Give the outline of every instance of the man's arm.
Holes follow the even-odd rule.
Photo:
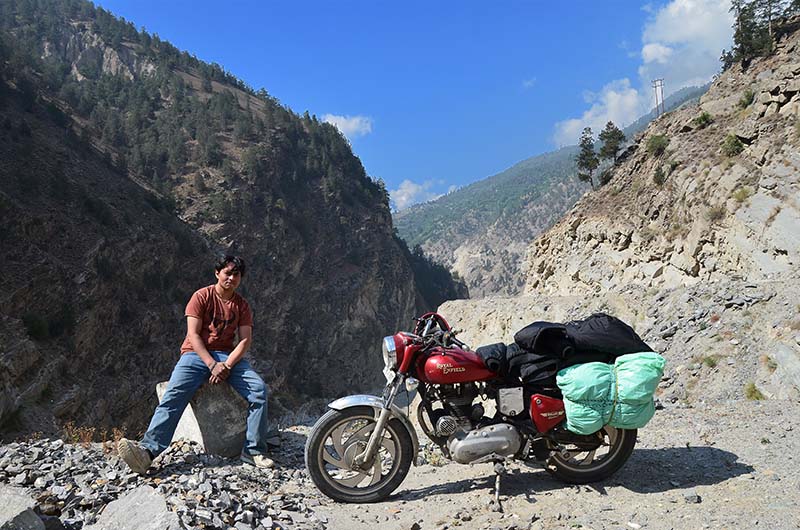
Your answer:
[[[239,342],[229,356],[225,363],[230,369],[238,363],[248,350],[252,342],[252,326],[239,326],[238,330]]]
[[[191,316],[187,316],[187,337],[188,337],[193,349],[198,355],[211,372],[211,376],[209,380],[212,384],[216,384],[227,378],[228,372],[221,364],[215,361],[209,352],[200,334],[202,323],[201,319]]]

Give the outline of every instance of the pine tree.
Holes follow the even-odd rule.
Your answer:
[[[581,150],[575,159],[578,171],[578,177],[581,181],[589,183],[594,190],[593,173],[599,165],[599,159],[594,150],[594,140],[592,131],[590,127],[585,127],[582,132],[579,145]]]
[[[624,134],[612,121],[608,121],[604,129],[599,135],[599,139],[602,143],[599,153],[599,157],[604,160],[612,158],[615,165],[617,161],[617,154],[622,143],[626,139]]]
[[[767,55],[773,51],[773,22],[782,9],[781,2],[777,0],[732,0],[730,12],[734,13],[735,18],[733,26],[734,32],[733,39],[734,43],[730,51],[723,50],[720,58],[723,64],[723,71],[739,61],[745,66],[753,57]]]

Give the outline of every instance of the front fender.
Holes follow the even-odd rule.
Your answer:
[[[380,397],[369,395],[353,395],[340,398],[328,404],[328,407],[334,410],[341,411],[348,408],[362,406],[369,406],[376,410],[376,417],[383,408],[383,401]],[[419,441],[416,431],[408,417],[403,413],[402,409],[393,404],[390,409],[393,417],[399,419],[406,428],[412,438],[413,450],[413,460],[415,467],[417,464],[417,457],[419,450]]]

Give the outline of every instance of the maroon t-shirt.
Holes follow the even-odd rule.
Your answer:
[[[236,292],[230,300],[223,300],[216,292],[213,285],[198,290],[192,296],[186,307],[185,316],[192,316],[201,320],[200,336],[209,351],[217,350],[229,352],[233,350],[233,345],[235,334],[240,326],[253,326],[252,312],[247,301]],[[181,354],[196,350],[189,341],[188,332],[181,348]]]

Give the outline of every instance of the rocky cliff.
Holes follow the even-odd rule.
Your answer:
[[[516,331],[533,320],[565,321],[584,317],[595,311],[608,311],[626,320],[669,361],[658,395],[666,405],[690,406],[699,402],[721,400],[798,399],[800,392],[800,210],[797,200],[800,179],[800,33],[786,31],[771,56],[754,60],[745,70],[739,64],[719,76],[697,105],[682,107],[655,120],[630,148],[607,185],[584,196],[555,226],[534,240],[527,251],[525,296],[445,303],[439,310],[465,330],[465,337],[474,345],[499,341],[511,342]]]
[[[800,177],[800,122],[800,34],[783,37],[774,56],[753,62],[745,72],[737,65],[721,75],[698,105],[682,108],[658,118],[639,139],[628,159],[618,167],[609,185],[584,197],[554,228],[541,236],[529,248],[526,267],[526,293],[543,292],[557,294],[598,293],[633,285],[662,288],[692,285],[705,281],[724,281],[732,277],[765,280],[796,272],[800,263],[800,208],[796,200]]]
[[[436,260],[446,265],[466,282],[472,298],[494,295],[513,295],[523,293],[525,284],[524,264],[527,248],[532,240],[559,220],[589,188],[576,177],[574,159],[578,150],[575,145],[524,160],[501,172],[429,202],[393,213],[400,235],[411,245],[419,245]],[[693,103],[708,90],[708,85],[697,87],[687,87],[666,98],[663,106],[669,110]],[[653,110],[623,129],[627,139],[644,130],[656,116]]]
[[[340,132],[310,116],[297,116],[263,91],[256,92],[217,67],[210,66],[84,2],[45,2],[32,10],[32,3],[22,0],[2,4],[0,55],[0,240],[4,246],[0,374],[0,433],[57,432],[67,420],[100,428],[124,425],[132,434],[144,428],[155,404],[154,384],[168,377],[185,330],[183,308],[193,290],[214,282],[212,261],[222,250],[244,256],[249,265],[242,292],[255,309],[255,340],[250,357],[271,386],[277,406],[304,395],[333,395],[371,387],[380,375],[379,341],[384,332],[404,327],[430,294],[419,291],[405,250],[394,235],[385,190],[369,178]]]

